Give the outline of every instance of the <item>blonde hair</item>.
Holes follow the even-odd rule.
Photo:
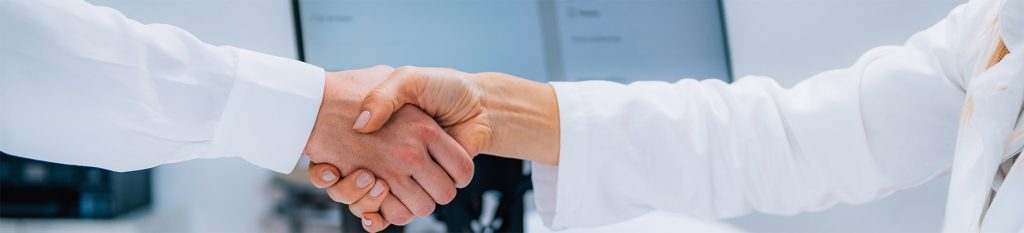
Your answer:
[[[1000,62],[1005,56],[1009,54],[1009,50],[1005,43],[1002,39],[999,39],[995,48],[992,53],[992,56],[988,60],[986,64],[986,69],[990,68]]]
[[[996,37],[995,45],[992,54],[989,58],[986,63],[986,69],[990,68],[1000,62],[1010,52],[1005,42],[1001,36]],[[993,26],[992,28],[994,33],[998,34],[999,28],[999,19],[998,15],[993,22]]]

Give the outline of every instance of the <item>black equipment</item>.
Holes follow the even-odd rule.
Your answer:
[[[113,218],[149,205],[151,201],[151,170],[145,170],[122,173],[96,168],[57,164],[18,157],[0,151],[0,217],[9,218]]]

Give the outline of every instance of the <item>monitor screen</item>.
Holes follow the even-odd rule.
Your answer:
[[[720,2],[716,0],[296,0],[295,12],[301,56],[304,61],[332,70],[360,68],[381,64],[400,66],[450,67],[469,72],[502,72],[537,81],[609,80],[625,83],[642,80],[674,81],[683,78],[730,80],[728,51]]]

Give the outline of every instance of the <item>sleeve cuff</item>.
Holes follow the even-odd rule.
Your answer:
[[[316,119],[323,95],[325,70],[315,66],[301,62],[242,49],[234,48],[237,52],[238,60],[236,77],[213,141],[213,154],[240,157],[255,165],[282,173],[291,173],[304,149]]]
[[[619,107],[631,104],[629,98],[623,98],[625,85],[603,81],[587,81],[585,82],[551,83],[555,90],[558,102],[560,127],[559,163],[558,167],[535,163],[533,169],[534,195],[538,210],[546,226],[555,230],[573,227],[596,227],[621,222],[646,213],[653,209],[642,200],[648,199],[646,192],[629,192],[621,190],[639,190],[644,188],[643,183],[630,181],[644,179],[647,175],[641,171],[649,161],[644,158],[622,156],[630,153],[631,147],[624,136],[628,132],[623,129],[628,121],[619,113],[630,110]]]
[[[594,199],[586,195],[573,197],[569,195],[579,195],[593,187],[587,187],[592,177],[588,177],[588,161],[580,156],[591,154],[587,135],[591,132],[587,129],[588,121],[587,101],[579,92],[578,87],[570,83],[556,83],[550,83],[555,89],[559,104],[560,122],[560,159],[559,166],[554,166],[538,163],[533,163],[532,178],[534,185],[535,202],[541,217],[547,227],[554,230],[562,230],[570,227],[602,225],[577,219],[587,214],[571,214],[580,210],[581,199]]]
[[[560,116],[560,135],[559,167],[540,163],[532,163],[532,178],[536,205],[539,213],[546,227],[555,230],[561,230],[570,227],[566,219],[574,216],[558,213],[571,213],[577,209],[578,202],[573,198],[565,198],[565,195],[570,194],[579,189],[568,186],[576,185],[580,182],[573,182],[573,178],[587,171],[579,170],[586,161],[578,159],[578,155],[585,154],[588,147],[584,141],[586,133],[585,127],[587,119],[582,97],[578,95],[577,88],[569,83],[552,82],[551,85],[555,88]],[[559,173],[563,174],[562,178],[567,180],[559,183]]]
[[[534,192],[534,199],[539,214],[545,226],[551,229],[555,229],[552,223],[556,213],[558,178],[558,167],[542,163],[532,162],[531,167],[532,167],[531,176]]]

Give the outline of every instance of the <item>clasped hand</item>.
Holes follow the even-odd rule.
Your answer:
[[[412,221],[415,216],[426,216],[433,212],[435,204],[446,204],[454,198],[457,188],[466,187],[473,176],[472,157],[486,148],[491,142],[492,128],[478,88],[472,74],[444,68],[432,68],[375,66],[371,68],[327,73],[324,97],[305,152],[310,159],[310,179],[317,188],[325,188],[332,200],[348,204],[352,213],[362,218],[364,229],[371,232],[381,231],[390,224],[404,225]]]

